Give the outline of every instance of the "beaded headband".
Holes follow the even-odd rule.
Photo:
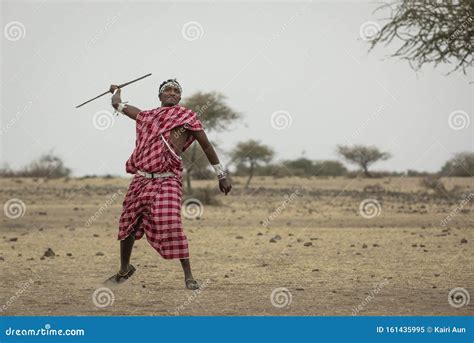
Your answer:
[[[177,79],[174,79],[167,82],[162,86],[161,86],[159,90],[159,94],[162,94],[164,91],[166,87],[172,87],[177,88],[182,94],[182,89],[180,85],[176,80]]]

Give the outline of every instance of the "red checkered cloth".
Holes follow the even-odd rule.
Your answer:
[[[161,138],[161,134],[170,143],[170,135],[172,129],[180,126],[193,131],[204,130],[202,125],[195,112],[180,106],[172,106],[143,111],[138,114],[136,120],[136,147],[126,164],[126,172],[135,174],[123,202],[123,210],[119,222],[119,230],[118,239],[123,240],[135,229],[135,239],[141,239],[145,233],[149,243],[164,259],[189,258],[188,244],[181,220],[182,178],[182,160],[178,158],[170,151]],[[173,172],[176,176],[163,178],[149,179],[137,174],[137,170],[153,173]],[[192,144],[195,139],[193,135],[189,135],[182,149],[182,153]]]

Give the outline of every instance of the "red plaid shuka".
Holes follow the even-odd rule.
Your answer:
[[[182,174],[183,167],[181,158],[170,151],[160,136],[161,133],[174,150],[170,137],[171,130],[179,126],[195,131],[204,130],[202,125],[195,112],[177,105],[170,107],[163,107],[141,112],[136,117],[136,146],[130,158],[126,163],[126,171],[135,175],[130,185],[123,203],[123,210],[120,218],[118,239],[123,240],[135,229],[135,239],[141,239],[145,233],[149,243],[164,259],[189,258],[189,253],[187,239],[184,233],[181,218]],[[172,177],[149,179],[137,174],[137,170],[152,173],[172,172],[176,175]],[[191,145],[195,138],[190,134],[182,149],[182,153]]]

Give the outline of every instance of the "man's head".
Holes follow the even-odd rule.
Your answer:
[[[170,79],[165,81],[160,85],[159,90],[159,98],[163,107],[168,107],[173,106],[178,104],[181,99],[182,88],[176,79]]]

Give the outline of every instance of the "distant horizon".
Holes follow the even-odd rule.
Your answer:
[[[341,163],[347,170],[347,172],[364,172],[359,168],[358,168],[353,165],[336,158],[332,159],[325,160],[317,159],[311,159],[305,156],[289,160],[275,160],[268,165],[273,165],[281,163],[284,161],[292,161],[304,158],[313,162],[324,162],[328,161],[337,162]],[[424,173],[435,174],[441,171],[441,170],[444,165],[444,162],[437,170],[432,172],[425,170],[410,169],[402,170],[394,170],[380,169],[372,167],[368,170],[372,173],[407,173],[408,171],[412,171],[418,173]],[[75,174],[71,167],[71,177],[76,178],[81,178],[86,176],[97,177],[105,177],[109,176],[118,177],[133,177],[134,174],[114,174],[110,173],[100,174],[86,173],[79,175]],[[0,169],[10,168],[13,171],[18,171],[28,166],[26,165],[16,169],[12,169],[11,167],[6,164],[1,164]],[[233,164],[228,167],[231,172],[235,172],[235,164]],[[323,175],[309,175],[307,176],[298,176],[301,177],[308,177],[312,176],[319,177],[317,176],[326,177]],[[206,168],[212,171],[212,167],[208,166]],[[268,164],[260,164],[259,167],[264,166]],[[65,163],[64,167],[69,168],[67,164]],[[270,175],[261,175],[264,176],[272,176]],[[55,156],[60,158],[62,156]],[[32,162],[37,161],[36,160],[30,161]],[[259,174],[254,176],[260,176]],[[341,177],[345,177],[342,174]]]

